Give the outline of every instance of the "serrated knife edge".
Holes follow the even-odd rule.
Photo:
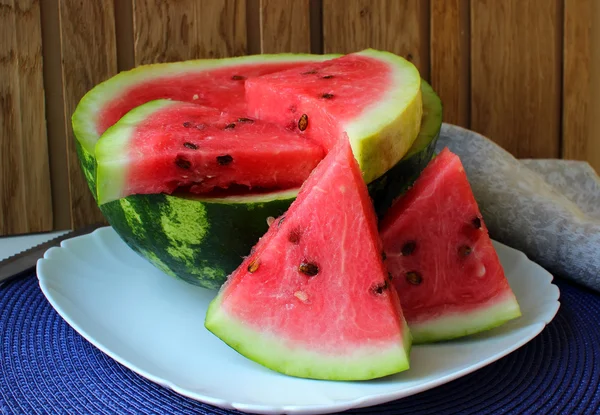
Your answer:
[[[44,253],[50,248],[60,246],[62,241],[87,234],[105,225],[101,223],[97,223],[74,231],[69,231],[66,233],[53,238],[45,242],[36,245],[11,256],[0,261],[0,284],[18,277],[35,268],[37,261],[44,256]]]

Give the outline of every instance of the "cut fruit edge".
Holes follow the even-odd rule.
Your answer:
[[[466,312],[458,310],[453,312],[450,312],[438,318],[432,318],[422,322],[410,322],[410,328],[414,344],[422,344],[455,339],[486,331],[499,326],[522,315],[519,305],[513,292],[509,291],[490,299],[475,309]]]
[[[380,345],[372,347],[363,347],[357,350],[351,355],[325,355],[292,346],[284,340],[272,335],[268,335],[254,330],[228,314],[221,305],[223,297],[220,293],[211,303],[206,314],[205,327],[219,338],[227,340],[227,345],[242,355],[266,367],[277,367],[280,373],[306,378],[335,380],[342,379],[367,380],[397,373],[409,369],[409,358],[412,342],[411,334],[405,321],[401,332],[402,342],[395,342],[391,343],[383,349]]]

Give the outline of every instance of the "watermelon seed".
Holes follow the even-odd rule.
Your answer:
[[[332,99],[334,96],[335,95],[328,93],[326,93],[322,95],[321,98],[328,99]]]
[[[308,126],[308,118],[307,114],[302,114],[298,122],[298,129],[301,131],[305,131]]]
[[[181,156],[177,156],[176,160],[175,158],[175,164],[180,168],[188,170],[191,166],[191,162],[183,157]]]
[[[226,131],[228,129],[234,129],[235,127],[235,123],[231,123],[225,126]]]
[[[247,270],[249,271],[247,272],[253,273],[257,271],[259,267],[260,263],[261,262],[257,259],[255,259],[249,264]]]
[[[190,142],[185,142],[183,146],[189,149],[196,150],[198,149],[198,146]]]
[[[188,121],[187,121],[183,123],[183,127],[188,128],[192,127],[192,123]]]
[[[243,80],[247,79],[243,76],[239,75],[234,75],[230,78],[233,80],[240,81],[238,80]]]
[[[387,281],[382,282],[384,283],[378,283],[374,284],[371,288],[372,293],[379,295],[383,294],[384,291],[388,289],[388,285]]]
[[[308,299],[308,295],[305,292],[301,291],[296,291],[293,295],[301,301],[305,303],[306,303]]]
[[[476,229],[480,229],[482,227],[481,220],[477,215],[471,222]]]
[[[301,73],[301,75],[307,75],[316,74],[317,72],[317,70],[312,70],[305,72]]]
[[[283,216],[279,219],[278,223],[278,227],[280,227],[283,223],[285,219],[285,216]]]
[[[196,129],[201,130],[203,130],[206,126],[203,124],[197,124],[196,127]]]
[[[407,241],[403,246],[401,250],[401,254],[404,256],[406,256],[411,255],[414,251],[416,247],[416,245],[415,241]]]
[[[270,227],[275,220],[275,218],[271,216],[270,216],[266,218],[267,225]]]
[[[288,237],[289,242],[290,242],[295,245],[299,244],[301,235],[301,233],[299,229],[293,229],[290,233]]]
[[[388,272],[388,277],[389,281],[392,281],[393,279],[393,274],[392,276],[391,272]]]
[[[458,252],[460,256],[465,257],[469,255],[472,251],[472,250],[469,246],[465,245],[463,245],[459,247]]]
[[[228,155],[218,156],[216,157],[217,163],[222,166],[230,164],[233,160],[233,158],[232,156],[227,154]]]
[[[415,271],[411,271],[406,273],[406,278],[408,282],[409,283],[413,285],[420,285],[422,282],[422,278],[421,274]]]
[[[303,261],[300,265],[298,269],[298,271],[306,275],[311,277],[317,275],[319,271],[319,269],[317,265],[313,263]]]
[[[326,75],[321,78],[323,79],[330,79],[334,77],[333,75]]]
[[[238,117],[238,122],[245,123],[254,123],[254,120],[249,118],[243,117],[239,118]]]
[[[382,259],[382,261],[385,261],[387,259],[387,255],[386,255],[385,251],[382,251],[381,255]]]

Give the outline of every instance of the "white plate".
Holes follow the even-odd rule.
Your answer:
[[[498,243],[495,244],[511,285],[521,306],[523,316],[491,331],[448,343],[412,347],[411,370],[392,376],[367,382],[341,382],[309,380],[285,376],[269,370],[239,355],[205,329],[203,323],[206,309],[215,292],[196,287],[167,276],[138,256],[124,244],[111,227],[63,242],[60,248],[51,248],[38,263],[37,270],[41,289],[54,308],[72,327],[91,343],[118,362],[150,380],[191,398],[220,407],[260,413],[325,413],[378,404],[404,397],[432,388],[474,371],[510,353],[536,336],[555,315],[559,307],[559,289],[551,283],[552,276],[521,253]]]

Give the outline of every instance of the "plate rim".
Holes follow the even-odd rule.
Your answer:
[[[152,374],[116,354],[97,340],[70,318],[69,313],[64,310],[52,295],[52,288],[47,283],[50,279],[44,276],[44,269],[47,263],[52,260],[52,252],[69,249],[64,245],[74,243],[78,240],[96,238],[102,238],[101,234],[108,232],[118,233],[110,226],[103,226],[89,233],[64,240],[59,247],[52,247],[45,252],[43,257],[36,262],[36,275],[40,289],[48,302],[64,321],[89,343],[118,363],[142,377],[156,384],[171,390],[177,394],[199,402],[219,407],[223,409],[236,410],[249,413],[274,414],[324,414],[373,406],[408,397],[440,386],[474,372],[512,353],[526,344],[539,335],[548,324],[553,320],[561,306],[560,299],[560,290],[557,285],[553,283],[554,277],[550,272],[532,260],[523,252],[492,239],[494,243],[511,252],[512,255],[520,256],[542,272],[553,294],[548,303],[552,302],[551,312],[546,318],[528,326],[531,330],[517,342],[497,353],[472,365],[425,383],[397,391],[366,395],[352,400],[338,401],[327,404],[303,405],[281,405],[251,404],[225,400],[193,392],[173,382]]]

